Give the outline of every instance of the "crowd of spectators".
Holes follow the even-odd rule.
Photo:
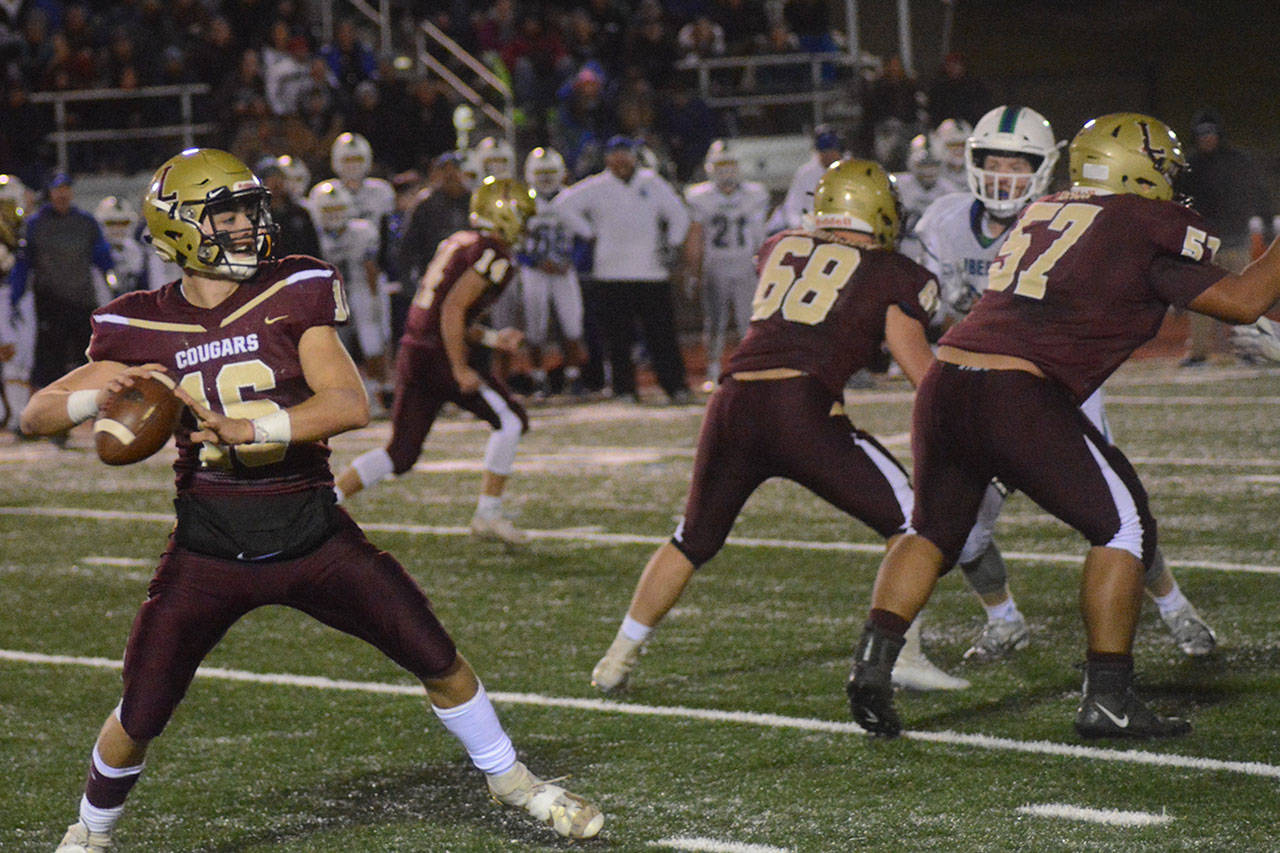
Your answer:
[[[0,4],[0,172],[15,172],[31,186],[42,186],[54,164],[48,135],[54,128],[52,107],[31,101],[33,93],[86,89],[130,89],[165,84],[205,84],[209,91],[196,100],[193,121],[212,127],[198,142],[228,149],[251,164],[266,154],[288,153],[305,161],[315,175],[326,174],[329,143],[344,129],[369,138],[384,175],[426,166],[432,158],[458,145],[453,112],[461,100],[443,81],[395,57],[412,55],[414,27],[428,20],[510,82],[516,98],[520,150],[550,144],[565,154],[573,178],[600,169],[603,142],[618,133],[644,139],[682,181],[693,178],[710,140],[733,130],[698,97],[692,73],[678,70],[682,58],[840,50],[840,21],[825,0],[493,0],[488,4],[410,0],[393,3],[393,50],[378,51],[376,29],[367,19],[338,18],[328,41],[321,36],[319,7],[304,0],[118,0],[109,4],[80,0],[3,0]],[[179,124],[177,99],[114,98],[68,104],[67,130],[142,128]],[[173,150],[175,139],[142,136],[74,145],[72,171],[144,172]],[[808,69],[767,66],[728,78],[723,85],[737,91],[794,91]],[[910,106],[912,80],[896,78],[864,90],[894,116]],[[855,89],[864,82],[845,68]]]

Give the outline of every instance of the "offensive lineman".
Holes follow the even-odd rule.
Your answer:
[[[854,427],[843,412],[843,388],[850,375],[871,361],[884,342],[913,384],[923,376],[933,359],[924,332],[937,301],[937,282],[929,272],[892,250],[899,226],[898,202],[889,176],[874,162],[852,158],[833,165],[822,177],[814,193],[813,231],[785,231],[769,239],[760,250],[759,278],[749,332],[729,360],[720,384],[708,402],[683,519],[670,540],[650,557],[615,639],[592,671],[592,684],[606,693],[626,685],[643,647],[697,569],[719,552],[747,498],[769,477],[780,476],[795,481],[882,534],[889,548],[906,532],[913,499],[906,471],[872,436]]]
[[[1002,105],[982,116],[965,146],[968,190],[944,196],[929,207],[916,229],[923,251],[921,263],[938,276],[945,325],[965,317],[987,286],[989,269],[1021,210],[1048,191],[1060,149],[1048,120],[1033,109]],[[993,529],[1006,497],[1002,487],[993,486],[984,500],[979,519],[958,561],[987,612],[987,623],[965,657],[985,661],[999,659],[1029,643],[1029,630],[1009,591],[1003,561],[992,539]],[[1213,632],[1180,590],[1158,550],[1146,576],[1146,585],[1169,631],[1185,654],[1196,656],[1209,655],[1217,643]],[[1082,409],[1106,440],[1112,440],[1103,405],[1101,387],[1082,404]]]
[[[369,542],[348,514],[335,505],[326,439],[368,422],[368,409],[361,381],[334,328],[347,318],[341,282],[332,266],[303,255],[268,262],[271,226],[265,190],[247,166],[228,153],[212,149],[187,149],[157,170],[145,198],[144,214],[156,249],[183,266],[182,279],[157,290],[129,293],[94,313],[90,361],[35,394],[21,416],[24,431],[50,435],[93,417],[108,394],[161,367],[178,380],[178,395],[188,407],[177,430],[177,523],[131,630],[124,661],[122,702],[108,716],[94,747],[79,815],[57,848],[64,853],[102,853],[111,847],[111,833],[142,770],[148,745],[164,728],[202,660],[240,616],[265,603],[291,606],[370,643],[420,679],[442,724],[461,741],[497,799],[526,811],[568,837],[591,837],[604,822],[598,809],[567,791],[530,774],[515,753],[478,679],[432,611],[428,598],[396,560]]]
[[[1131,464],[1078,407],[1136,348],[1156,335],[1170,304],[1235,323],[1253,322],[1280,298],[1280,241],[1239,274],[1228,273],[1210,262],[1219,242],[1196,212],[1173,201],[1173,179],[1186,162],[1176,135],[1163,121],[1131,112],[1094,118],[1077,133],[1070,146],[1071,189],[1037,200],[1022,213],[990,270],[989,287],[966,319],[943,335],[937,358],[915,397],[912,438],[917,495],[912,527],[881,565],[847,687],[853,717],[871,733],[891,738],[902,730],[888,677],[905,629],[930,596],[939,577],[957,560],[993,476],[1028,495],[1039,505],[1080,531],[1090,543],[1081,579],[1080,605],[1088,641],[1081,701],[1073,724],[1080,737],[1175,737],[1191,731],[1187,721],[1154,713],[1133,690],[1133,641],[1140,610],[1144,574],[1153,561],[1158,536],[1145,491]]]
[[[712,392],[718,382],[727,329],[731,317],[738,336],[744,336],[750,323],[756,280],[754,257],[756,250],[764,241],[770,194],[761,183],[741,180],[739,159],[731,141],[720,139],[712,142],[705,156],[705,169],[708,180],[691,186],[684,193],[690,211],[691,225],[685,243],[685,268],[695,286],[699,286],[703,313],[703,333],[707,362],[703,391]]]
[[[500,380],[476,365],[481,347],[512,354],[524,336],[512,327],[496,330],[479,325],[479,319],[515,277],[510,254],[535,210],[535,194],[524,184],[513,179],[488,179],[470,196],[470,230],[462,230],[443,240],[419,282],[398,352],[391,436],[387,446],[362,453],[335,481],[340,502],[364,488],[408,471],[421,453],[422,445],[444,403],[452,402],[487,422],[493,429],[486,448],[480,494],[470,528],[474,538],[524,545],[529,537],[502,514],[502,497],[521,435],[528,429],[527,415]]]

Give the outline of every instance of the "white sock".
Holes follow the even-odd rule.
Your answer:
[[[991,606],[984,605],[989,623],[999,620],[1010,622],[1019,621],[1022,617],[1013,598],[1010,597],[1003,602],[999,604]]]
[[[502,496],[491,496],[481,494],[478,499],[475,514],[479,517],[488,519],[497,517],[501,515],[502,507]]]
[[[580,375],[580,368],[574,365],[565,366],[563,373],[566,380],[571,381],[578,379]]]
[[[510,769],[517,760],[514,746],[502,727],[482,685],[479,685],[476,694],[462,705],[447,709],[442,709],[432,704],[432,710],[447,729],[462,743],[473,763],[479,770],[490,775],[500,774]]]
[[[1184,595],[1182,594],[1178,585],[1175,581],[1170,592],[1163,596],[1152,596],[1159,610],[1162,615],[1167,615],[1180,609],[1188,603]]]
[[[336,504],[342,504],[345,498],[345,495],[342,489],[335,483],[334,487],[334,491],[336,496]]]
[[[637,643],[642,643],[648,640],[655,628],[643,624],[634,619],[628,614],[624,619],[620,628],[620,633]]]
[[[96,807],[89,803],[87,796],[82,795],[79,810],[79,819],[91,833],[110,833],[124,810],[124,805],[106,809]]]

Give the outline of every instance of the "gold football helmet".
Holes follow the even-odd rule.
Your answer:
[[[471,195],[469,220],[471,227],[494,233],[510,246],[514,245],[523,232],[527,219],[536,213],[535,193],[524,182],[511,178],[496,178],[491,176],[486,179]]]
[[[184,151],[169,160],[155,172],[144,198],[143,213],[152,243],[161,257],[195,273],[241,281],[253,276],[260,261],[269,256],[276,229],[269,214],[269,194],[256,175],[238,158],[224,151],[207,148],[192,148]],[[210,220],[211,214],[241,208],[253,225],[248,231],[231,232],[215,230]]]
[[[834,162],[821,176],[814,193],[813,227],[820,229],[846,229],[870,234],[882,248],[892,248],[896,245],[901,219],[901,209],[896,187],[890,175],[875,161],[852,158]]]
[[[1157,200],[1173,199],[1173,181],[1186,163],[1180,142],[1171,128],[1160,120],[1138,113],[1114,113],[1091,120],[1076,134],[1069,147],[1069,170],[1073,186],[1100,188],[1118,193],[1131,193]]]
[[[19,246],[21,226],[26,214],[26,190],[20,179],[13,175],[0,174],[0,244],[12,251]]]

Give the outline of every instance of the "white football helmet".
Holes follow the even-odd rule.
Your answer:
[[[337,137],[332,144],[330,162],[334,174],[344,181],[354,183],[361,181],[369,174],[373,164],[373,158],[371,146],[367,139],[359,134],[344,132]]]
[[[310,184],[310,170],[302,160],[286,154],[276,158],[276,165],[284,173],[287,189],[294,200],[305,200]]]
[[[10,250],[18,248],[20,230],[27,211],[26,189],[20,179],[14,175],[0,174],[0,245]],[[0,272],[9,272],[6,268]]]
[[[115,196],[105,196],[96,207],[93,215],[102,227],[108,242],[116,246],[124,245],[131,238],[138,219],[138,213],[132,204],[126,199]]]
[[[524,166],[524,177],[527,184],[533,187],[538,194],[545,197],[553,195],[562,187],[566,172],[565,162],[561,154],[552,148],[537,147],[527,155]]]
[[[488,177],[503,178],[515,178],[515,156],[511,145],[506,141],[490,135],[481,140],[476,146],[475,151],[480,172],[478,176],[480,180]]]
[[[963,170],[965,163],[965,143],[974,130],[964,119],[947,118],[932,132],[931,141],[935,150],[947,167],[955,171]]]
[[[1005,218],[1015,215],[1028,203],[1046,192],[1059,156],[1059,147],[1050,124],[1040,113],[1025,107],[1015,106],[1001,106],[990,111],[981,118],[965,145],[966,172],[969,188],[993,216]],[[1031,174],[1024,176],[1014,173],[989,171],[981,167],[987,154],[1024,157],[1031,165]]]
[[[354,202],[351,192],[337,180],[326,180],[318,183],[312,188],[308,196],[308,204],[318,221],[322,229],[331,234],[340,234],[354,215]]]
[[[730,193],[740,184],[740,166],[736,147],[727,139],[717,139],[710,144],[704,160],[704,168],[709,180],[724,193]]]
[[[940,177],[942,162],[927,136],[920,133],[911,140],[907,160],[907,167],[922,187],[929,189],[933,187]]]

